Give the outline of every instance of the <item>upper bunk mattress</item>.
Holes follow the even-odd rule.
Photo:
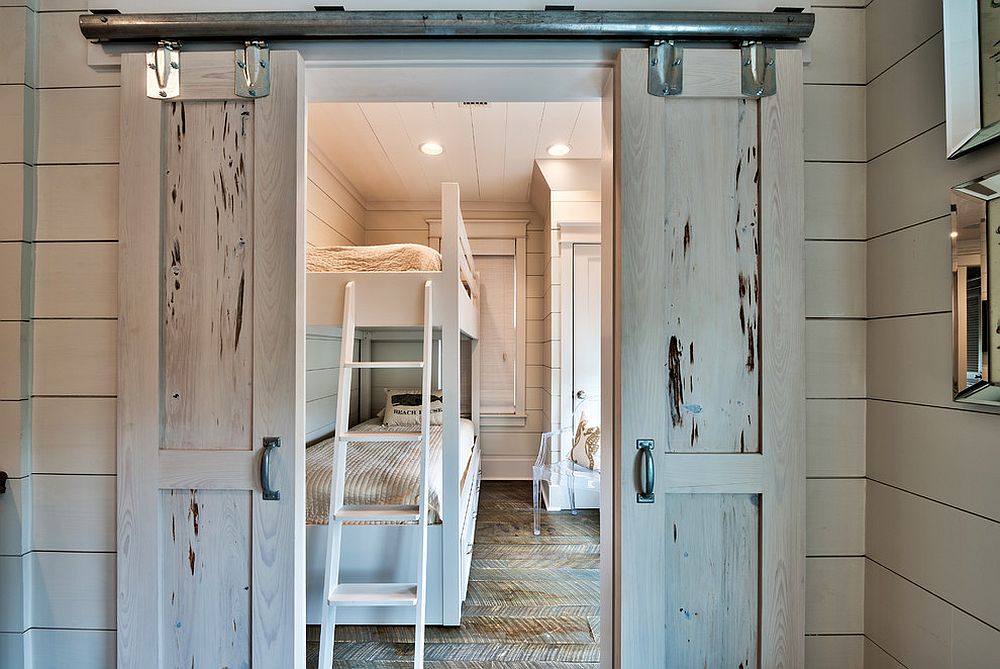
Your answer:
[[[408,272],[412,271],[433,272],[441,271],[441,256],[437,251],[425,245],[408,243],[366,246],[337,246],[312,248],[307,251],[307,272]]]
[[[420,448],[416,442],[352,442],[347,452],[344,505],[412,505],[418,502],[420,467]],[[334,438],[329,438],[306,449],[306,489],[307,493],[306,522],[313,525],[328,524],[330,491],[333,469]],[[440,505],[442,481],[442,425],[430,427],[428,521],[433,524],[441,522]],[[474,427],[471,421],[462,418],[460,426],[460,460],[464,482],[474,445]],[[376,418],[355,426],[352,430],[369,432],[414,431],[414,426],[383,427],[380,419]]]

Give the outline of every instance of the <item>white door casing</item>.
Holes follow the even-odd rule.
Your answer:
[[[616,185],[615,266],[617,387],[614,412],[620,422],[615,620],[620,668],[712,666],[794,668],[804,665],[804,360],[802,74],[800,53],[788,50],[776,51],[777,95],[756,99],[741,96],[739,50],[684,50],[684,94],[660,99],[647,94],[647,51],[623,49],[616,74]],[[653,440],[654,499],[640,504],[640,440]]]
[[[304,667],[304,471],[303,439],[304,269],[304,70],[297,51],[271,53],[271,94],[252,101],[234,94],[234,53],[222,52],[181,53],[181,95],[167,102],[146,97],[146,54],[122,55],[120,194],[118,467],[118,666],[124,669],[179,666]],[[281,499],[263,500],[260,468],[265,437],[281,438],[270,457],[270,480]]]

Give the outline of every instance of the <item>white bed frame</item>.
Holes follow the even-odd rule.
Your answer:
[[[378,332],[394,333],[421,328],[423,323],[423,291],[427,280],[433,285],[433,324],[441,339],[439,385],[444,401],[441,508],[442,523],[429,526],[426,624],[459,625],[468,582],[480,482],[479,415],[479,357],[477,343],[479,335],[479,285],[461,209],[458,183],[442,183],[441,244],[442,268],[440,272],[394,272],[306,273],[306,317],[308,326],[341,326],[346,283],[356,282],[355,327],[378,338]],[[416,526],[368,525],[345,525],[342,533],[341,582],[411,582],[418,564],[419,538]],[[328,525],[306,526],[307,623],[319,625],[326,560]],[[476,441],[466,475],[466,462],[460,462],[461,374],[461,339],[472,340],[470,407]],[[413,608],[386,607],[349,607],[338,611],[337,624],[414,624]],[[371,387],[362,377],[361,389]]]

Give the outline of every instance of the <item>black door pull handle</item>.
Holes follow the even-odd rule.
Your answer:
[[[263,452],[260,465],[260,481],[263,492],[263,499],[269,501],[275,501],[280,500],[280,491],[271,487],[270,470],[270,460],[274,449],[280,447],[281,441],[279,437],[265,437],[263,440]]]
[[[637,494],[637,503],[653,503],[655,499],[654,491],[655,483],[655,464],[652,452],[654,445],[654,440],[650,439],[639,439],[637,442],[637,448],[639,455],[639,491]]]

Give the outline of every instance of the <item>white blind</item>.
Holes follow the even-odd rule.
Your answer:
[[[474,259],[480,276],[480,347],[481,363],[480,374],[481,412],[491,414],[515,414],[515,390],[517,362],[516,275],[516,261],[514,255],[476,255]]]

